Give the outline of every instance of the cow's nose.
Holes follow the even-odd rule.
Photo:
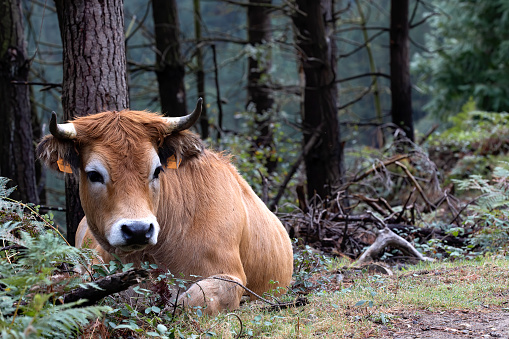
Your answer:
[[[150,223],[138,221],[134,221],[130,223],[126,223],[121,226],[122,235],[126,241],[128,245],[141,244],[147,244],[154,233],[154,224]]]

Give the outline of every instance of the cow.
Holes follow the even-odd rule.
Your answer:
[[[289,286],[293,271],[293,257],[291,241],[281,222],[265,205],[231,163],[229,156],[207,149],[196,134],[188,130],[199,118],[202,105],[201,97],[193,113],[183,117],[166,117],[145,111],[109,111],[81,117],[67,123],[57,124],[55,113],[50,120],[50,134],[44,137],[37,147],[37,156],[50,168],[77,175],[79,179],[79,195],[85,215],[78,227],[75,240],[76,246],[96,249],[105,262],[109,262],[115,254],[125,263],[134,263],[137,267],[146,261],[175,274],[194,281],[177,301],[187,307],[201,306],[208,315],[237,308],[245,291],[242,285],[259,295],[272,290],[280,292]]]

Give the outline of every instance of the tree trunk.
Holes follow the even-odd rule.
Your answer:
[[[200,0],[193,0],[194,15],[194,19],[195,37],[197,47],[196,54],[196,68],[197,92],[199,97],[203,98],[202,112],[200,118],[201,136],[205,141],[209,136],[209,124],[208,120],[207,111],[205,87],[205,77],[203,61],[203,55],[201,43],[202,38],[201,29],[201,17]]]
[[[78,0],[74,1],[56,0],[56,4],[63,45],[63,78],[62,103],[65,120],[107,110],[121,110],[129,107],[126,66],[123,1],[107,0]],[[74,244],[75,233],[78,225],[84,214],[80,204],[77,177],[66,175],[67,237],[69,243]]]
[[[273,133],[271,127],[271,119],[270,115],[274,102],[270,87],[267,83],[268,79],[268,73],[271,66],[271,62],[270,55],[261,55],[261,58],[253,57],[249,57],[248,62],[248,104],[253,104],[257,116],[255,120],[258,132],[256,142],[256,146],[263,149],[268,147],[270,151],[268,155],[266,167],[269,173],[275,170],[277,164],[270,153],[274,152]],[[270,5],[273,0],[250,0],[247,13],[248,23],[248,40],[249,44],[256,48],[271,40],[271,31],[270,8],[263,5]]]
[[[336,59],[333,32],[334,21],[332,0],[309,1],[303,0],[296,0],[298,9],[292,17],[296,30],[295,35],[305,81],[303,109],[303,120],[304,146],[311,139],[315,130],[320,130],[320,138],[305,158],[308,196],[312,198],[315,193],[323,198],[331,193],[332,188],[339,185],[342,180],[342,171],[343,155],[340,137],[337,106],[336,69]]]
[[[414,142],[414,136],[412,112],[411,89],[411,84],[409,66],[409,27],[408,16],[409,0],[391,0],[390,44],[391,91],[392,109],[392,122],[403,130],[408,138]]]
[[[27,202],[38,203],[35,175],[35,157],[31,119],[31,111],[29,97],[29,86],[25,84],[28,80],[30,62],[27,57],[27,53],[25,45],[22,19],[21,4],[19,0],[0,1],[0,101],[1,105],[0,112],[0,175],[12,179],[12,184],[17,186],[17,190],[12,194],[12,198]],[[14,81],[22,84],[13,84]]]
[[[184,82],[185,71],[181,56],[179,38],[179,23],[176,0],[152,0],[152,7],[155,31],[156,47],[156,73],[159,86],[159,91],[162,113],[167,116],[182,116],[187,114],[186,105],[186,98]]]

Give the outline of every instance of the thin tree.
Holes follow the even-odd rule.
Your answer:
[[[176,0],[152,0],[152,9],[155,29],[156,51],[156,73],[159,86],[159,92],[161,107],[163,114],[167,116],[182,116],[187,114],[186,105],[186,95],[184,82],[185,72],[184,64],[181,56],[179,34],[179,21]]]
[[[125,46],[123,1],[109,0],[79,0],[73,1],[55,0],[63,44],[63,79],[62,102],[65,120],[107,110],[120,110],[128,108],[129,104],[127,81]],[[67,238],[70,243],[74,244],[75,232],[80,221],[84,215],[79,198],[77,178],[72,175],[66,175]]]
[[[409,63],[409,0],[391,0],[390,39],[390,59],[391,81],[392,119],[393,123],[401,128],[405,133],[407,138],[414,142],[413,118],[412,113],[411,86]]]
[[[30,64],[25,45],[22,19],[21,4],[20,0],[0,1],[0,121],[0,175],[12,179],[17,188],[11,197],[27,202],[38,203],[35,174],[35,158],[31,118],[31,110],[29,96],[29,88],[26,84],[28,80]]]
[[[197,89],[198,97],[203,98],[204,102],[202,106],[202,113],[200,117],[201,137],[206,140],[209,136],[209,125],[207,113],[207,109],[205,87],[205,77],[203,57],[202,39],[201,24],[201,13],[200,0],[193,0],[193,10],[195,35],[196,45],[196,68],[195,72],[197,84]]]
[[[261,53],[257,56],[250,56],[248,60],[248,104],[252,104],[256,113],[255,120],[258,132],[256,142],[257,148],[269,148],[271,154],[274,150],[273,135],[271,127],[271,119],[270,115],[274,102],[271,88],[268,83],[269,76],[268,76],[271,65],[271,61],[270,54]],[[248,41],[255,49],[270,41],[271,37],[271,22],[270,13],[271,9],[268,5],[272,5],[272,0],[250,0],[247,12],[248,26]],[[267,170],[270,172],[274,171],[277,164],[272,158],[270,153],[267,159]]]
[[[295,0],[297,7],[292,17],[296,30],[295,35],[298,52],[305,81],[302,124],[304,137],[304,147],[309,146],[310,141],[315,143],[305,157],[308,196],[313,197],[315,193],[324,198],[331,193],[332,189],[340,184],[342,180],[342,172],[343,154],[340,139],[337,104],[336,71],[336,53],[333,35],[333,5],[332,0],[309,1],[303,0]]]

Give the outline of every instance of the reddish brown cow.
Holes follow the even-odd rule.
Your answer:
[[[243,284],[256,293],[261,294],[277,287],[288,287],[293,269],[292,245],[286,231],[274,214],[270,212],[232,165],[227,156],[205,149],[197,135],[187,131],[199,117],[201,110],[201,98],[194,112],[182,118],[168,118],[142,111],[105,112],[79,118],[69,123],[57,125],[54,115],[49,126],[52,134],[45,137],[38,146],[38,156],[51,168],[65,170],[69,168],[79,176],[81,201],[86,216],[80,223],[76,237],[76,246],[81,247],[87,245],[98,250],[105,261],[109,262],[112,252],[121,257],[124,263],[133,262],[137,265],[146,261],[156,264],[176,274],[182,273],[187,279],[196,276],[205,278],[191,286],[179,301],[190,306],[206,306],[206,312],[213,314],[222,310],[237,308],[244,290],[236,284],[213,277],[225,278]]]

